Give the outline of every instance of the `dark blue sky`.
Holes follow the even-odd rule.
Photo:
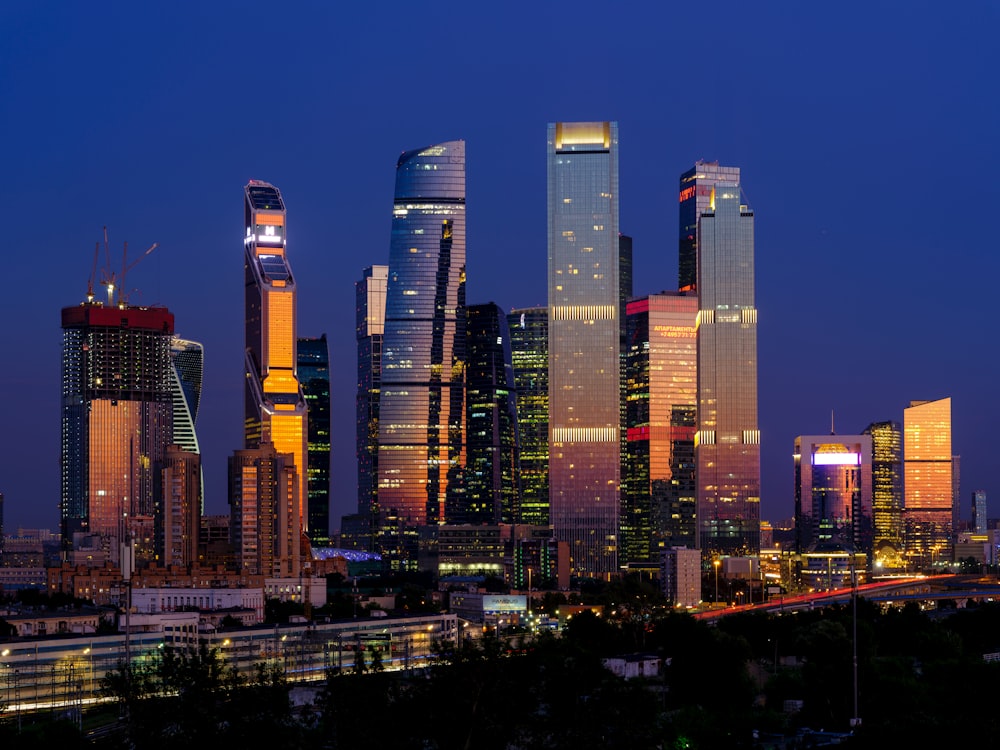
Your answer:
[[[22,526],[58,528],[60,308],[81,301],[104,224],[119,268],[123,241],[133,257],[156,241],[160,246],[127,275],[133,303],[167,305],[175,314],[178,334],[205,343],[206,380],[199,424],[211,513],[225,512],[226,458],[242,441],[242,188],[251,177],[275,183],[287,200],[289,261],[299,280],[299,335],[328,334],[333,361],[333,518],[354,510],[354,283],[365,265],[387,262],[395,160],[402,151],[458,137],[468,141],[468,300],[512,307],[545,304],[545,127],[549,121],[615,119],[620,125],[621,228],[634,237],[636,294],[677,287],[677,176],[700,157],[742,167],[744,191],[755,210],[764,518],[792,515],[792,439],[828,430],[833,408],[839,433],[857,432],[873,420],[898,419],[911,399],[953,398],[954,452],[962,456],[963,518],[972,489],[987,489],[995,513],[1000,511],[995,435],[1000,419],[997,337],[991,316],[1000,266],[1000,100],[998,92],[1000,4],[983,0],[963,3],[647,3],[571,3],[275,3],[4,3],[0,8],[0,201],[5,213],[0,379],[4,401],[0,477],[8,532]]]

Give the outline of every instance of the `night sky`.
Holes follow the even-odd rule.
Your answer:
[[[353,284],[365,266],[388,261],[395,161],[401,152],[458,137],[467,141],[468,301],[511,307],[546,304],[545,124],[559,120],[617,120],[620,130],[621,230],[634,237],[636,295],[677,288],[678,176],[700,158],[741,167],[744,192],[755,211],[763,518],[788,518],[793,508],[792,439],[829,430],[831,409],[840,433],[856,433],[874,420],[897,419],[911,399],[953,398],[953,450],[962,457],[962,518],[967,518],[972,489],[986,489],[994,515],[1000,511],[995,432],[1000,416],[995,290],[1000,268],[1000,96],[1000,4],[987,0],[953,3],[646,3],[547,3],[3,3],[0,7],[0,202],[5,216],[0,375],[3,400],[0,472],[8,534],[20,526],[58,528],[60,414],[60,309],[83,300],[103,225],[109,227],[113,270],[120,272],[124,241],[132,260],[156,241],[160,246],[128,272],[129,302],[169,306],[179,335],[205,344],[206,372],[199,431],[207,484],[206,513],[226,513],[226,458],[243,443],[243,186],[253,177],[279,186],[288,211],[288,256],[299,285],[299,336],[328,334],[332,358],[333,460],[332,525],[356,509],[354,439],[355,356]]]

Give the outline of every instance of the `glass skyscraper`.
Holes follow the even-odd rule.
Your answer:
[[[549,526],[549,429],[548,406],[549,402],[548,379],[548,310],[544,307],[514,309],[508,316],[516,397],[520,461],[521,494],[519,523],[541,526]]]
[[[196,423],[200,405],[204,366],[204,346],[197,342],[185,340],[175,336],[171,340],[170,350],[172,366],[171,386],[173,399],[173,443],[191,453],[200,454],[200,448],[197,436]],[[204,495],[203,469],[199,463],[200,503],[199,510],[203,509]]]
[[[904,531],[903,516],[903,475],[902,452],[902,429],[899,423],[894,421],[882,421],[870,424],[862,433],[871,436],[872,446],[872,497],[874,532],[873,549],[874,561],[884,568],[902,568]]]
[[[462,506],[462,478],[465,466],[464,374],[466,359],[465,244],[465,141],[451,141],[403,153],[397,161],[382,359],[379,413],[378,496],[380,527],[404,529],[443,522],[445,507]],[[415,556],[386,539],[379,543],[387,554],[415,561]]]
[[[707,205],[697,219],[698,363],[698,424],[696,458],[700,544],[703,560],[721,556],[747,556],[759,553],[760,535],[760,454],[757,393],[757,315],[754,284],[754,213],[743,201],[739,182],[715,182]],[[695,196],[701,182],[694,180]]]
[[[971,530],[977,534],[985,534],[987,531],[987,495],[985,490],[975,490],[972,494],[972,518]]]
[[[173,433],[173,371],[170,350],[175,318],[166,308],[147,308],[89,302],[62,310],[61,490],[61,526],[64,548],[71,549],[74,532],[95,535],[111,561],[118,562],[120,543],[135,530],[132,525],[144,517],[151,525],[159,478],[157,472]]]
[[[506,316],[495,303],[468,306],[467,348],[468,360],[466,371],[467,458],[463,504],[446,512],[448,524],[517,523],[520,516],[519,470],[516,395],[511,357],[511,342]]]
[[[697,161],[693,168],[682,174],[680,178],[679,199],[680,232],[679,241],[679,289],[685,291],[694,289],[697,284],[697,234],[698,220],[702,213],[710,208],[714,187],[718,183],[738,184],[740,180],[740,171],[738,167],[730,167],[720,166],[718,162]]]
[[[295,512],[296,540],[307,530],[308,514],[305,478],[308,474],[307,451],[307,405],[297,377],[296,296],[297,287],[286,254],[286,211],[279,191],[274,186],[254,179],[245,187],[245,368],[246,376],[245,427],[245,447],[251,450],[269,442],[277,453],[290,455],[301,480],[296,483]],[[295,560],[279,562],[280,568],[298,574],[301,562],[297,546],[280,548],[293,555]]]
[[[951,561],[953,508],[954,502],[951,415],[951,398],[932,401],[912,401],[904,411],[904,493],[905,550],[907,558],[920,567]]]
[[[374,265],[365,269],[361,279],[355,282],[357,361],[356,424],[356,450],[358,478],[358,515],[361,520],[362,533],[351,542],[371,551],[373,538],[379,527],[378,492],[378,453],[382,350],[383,346],[388,269],[387,265]]]
[[[298,375],[308,407],[307,417],[308,473],[306,479],[307,488],[308,530],[310,541],[317,546],[328,546],[330,542],[330,425],[331,419],[329,353],[326,335],[318,337],[299,338],[297,343]]]
[[[623,563],[642,567],[659,566],[661,552],[674,546],[697,548],[694,446],[697,379],[696,323],[699,303],[693,292],[664,292],[630,301],[627,310],[627,346],[626,389],[627,395],[626,448],[622,481],[621,556]]]
[[[618,546],[621,419],[620,350],[621,345],[618,168],[618,128],[615,122],[549,123],[547,151],[550,467],[549,481],[550,519],[556,539],[568,543],[571,571],[576,575],[606,578],[618,572]]]

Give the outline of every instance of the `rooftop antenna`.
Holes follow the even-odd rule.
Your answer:
[[[834,418],[834,411],[835,410],[831,409],[831,435],[835,435]]]

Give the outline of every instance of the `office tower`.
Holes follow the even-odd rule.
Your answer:
[[[175,318],[166,308],[147,308],[89,302],[62,309],[61,494],[61,526],[64,549],[72,549],[74,534],[94,535],[110,560],[117,563],[120,545],[139,517],[151,518],[154,511],[154,492],[159,479],[156,469],[171,441],[173,429],[171,342]]]
[[[229,459],[230,538],[239,568],[251,574],[278,577],[297,576],[302,570],[300,549],[301,532],[298,511],[298,503],[300,479],[292,453],[278,453],[273,443],[264,442],[256,448],[235,451]]]
[[[907,558],[919,567],[950,561],[952,549],[953,485],[951,438],[951,398],[930,401],[911,401],[910,406],[904,410],[904,513],[905,551]]]
[[[397,162],[382,359],[379,411],[378,496],[381,535],[392,526],[413,542],[406,529],[444,521],[444,508],[460,504],[465,460],[464,381],[466,335],[465,286],[465,142],[451,141],[401,154]],[[415,560],[413,545],[407,543],[408,552],[387,538],[379,543],[390,557]]]
[[[540,526],[549,525],[549,477],[548,358],[548,310],[544,307],[513,309],[508,316],[511,344],[511,351],[515,388],[519,438],[521,499],[519,523]]]
[[[717,162],[697,161],[694,167],[681,175],[679,190],[679,215],[680,219],[678,288],[683,291],[695,290],[697,282],[698,241],[697,237],[698,221],[701,215],[710,208],[716,183],[740,184],[740,170],[736,167],[723,167]]]
[[[171,372],[171,383],[173,410],[173,429],[172,442],[187,451],[200,454],[196,425],[202,389],[204,366],[204,350],[202,344],[174,336],[171,340],[170,352],[172,365]],[[204,496],[204,476],[203,467],[199,467],[200,496],[203,510]]]
[[[972,532],[978,534],[984,534],[987,530],[987,498],[985,490],[975,490],[972,494]],[[2,495],[0,495],[0,508],[2,508]],[[2,516],[0,516],[0,521],[2,521]]]
[[[961,456],[952,456],[952,526],[953,534],[957,532],[961,526],[960,517],[961,494],[960,477]]]
[[[516,523],[520,516],[520,498],[516,398],[510,336],[506,316],[495,303],[468,306],[466,386],[467,443],[465,489],[460,506],[448,509],[446,519],[449,524]]]
[[[871,437],[872,447],[872,501],[874,530],[873,553],[875,564],[885,568],[901,568],[903,548],[902,429],[897,421],[884,421],[870,424],[862,433]]]
[[[703,557],[755,555],[759,550],[760,453],[757,407],[757,316],[754,286],[754,213],[743,201],[739,182],[715,181],[709,204],[699,215],[697,222],[697,290],[699,298],[698,339],[698,426],[696,456],[700,542]],[[702,183],[697,179],[691,185],[697,198]],[[696,171],[709,166],[699,162]]]
[[[308,534],[313,546],[330,546],[330,470],[331,420],[329,354],[326,335],[316,338],[299,338],[297,344],[298,376],[307,405],[307,480]]]
[[[871,555],[873,532],[872,487],[872,439],[870,435],[829,435],[795,437],[794,447],[796,534],[797,552],[850,552]]]
[[[202,504],[201,455],[176,444],[167,446],[161,465],[161,481],[157,494],[157,506],[154,518],[154,529],[156,554],[161,566],[187,566],[198,563]]]
[[[295,499],[296,524],[299,536],[307,531],[308,516],[305,478],[308,474],[307,451],[307,405],[297,377],[296,332],[296,284],[286,256],[286,211],[279,191],[274,186],[262,181],[252,180],[245,188],[245,370],[246,375],[245,430],[245,448],[254,448],[269,442],[277,453],[291,455],[301,480],[297,484],[298,495]]]
[[[567,542],[574,575],[606,578],[618,572],[618,539],[621,409],[620,374],[620,283],[618,183],[618,130],[615,122],[549,123],[547,143],[550,460],[550,520],[557,540]]]
[[[696,325],[698,302],[694,292],[663,292],[632,300],[627,306],[626,409],[626,448],[623,457],[621,535],[621,563],[633,566],[659,566],[662,551],[675,546],[697,547],[694,448],[696,398]]]
[[[361,525],[359,533],[355,533],[356,543],[363,549],[374,550],[373,540],[378,527],[379,516],[378,503],[378,451],[382,350],[383,346],[388,266],[374,265],[365,269],[361,279],[355,282],[357,359],[356,424],[356,440],[358,507]],[[353,523],[352,528],[359,530],[358,523]]]

